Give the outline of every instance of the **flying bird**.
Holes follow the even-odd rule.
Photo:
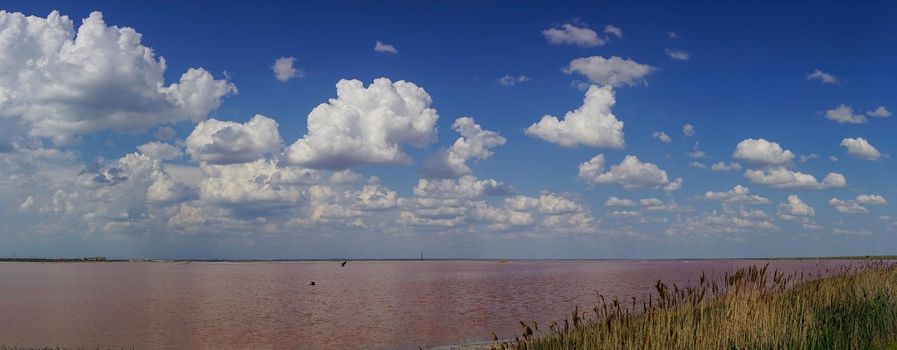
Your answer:
[[[347,261],[344,261],[341,263],[341,267],[344,267],[347,263]]]

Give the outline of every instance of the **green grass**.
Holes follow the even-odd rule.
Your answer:
[[[653,295],[642,303],[599,299],[599,305],[589,312],[574,311],[567,319],[540,330],[537,324],[521,323],[521,334],[511,341],[494,341],[492,349],[575,349],[579,350],[598,349],[897,349],[897,266],[880,261],[860,263],[829,271],[823,277],[769,272],[766,266],[745,268],[713,281],[702,274],[699,285],[688,287],[670,286],[658,281]]]

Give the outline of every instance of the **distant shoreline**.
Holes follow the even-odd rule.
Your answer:
[[[366,262],[388,261],[405,262],[415,261],[446,262],[456,261],[487,262],[499,261],[504,262],[551,261],[692,261],[725,260],[769,261],[782,260],[897,260],[897,255],[878,255],[874,256],[831,256],[809,257],[724,257],[702,258],[615,258],[575,259],[513,259],[491,258],[429,258],[425,259],[407,258],[371,258],[351,259],[337,258],[315,259],[155,259],[151,258],[141,259],[108,259],[104,257],[66,258],[26,258],[0,257],[0,262],[79,263],[120,262],[194,262],[253,263],[278,262],[339,262],[343,261]]]

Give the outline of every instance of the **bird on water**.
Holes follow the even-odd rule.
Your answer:
[[[311,281],[309,285],[311,286],[315,286],[317,284],[313,281]]]

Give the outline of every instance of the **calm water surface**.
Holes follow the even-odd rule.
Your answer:
[[[762,261],[702,260],[698,261],[513,261],[505,263],[481,261],[388,261],[350,262],[345,268],[331,262],[260,263],[0,263],[0,345],[25,347],[46,346],[157,349],[187,348],[196,349],[249,348],[272,349],[413,349],[491,339],[491,331],[506,337],[518,331],[520,319],[545,324],[564,317],[577,305],[589,309],[595,304],[596,293],[624,298],[647,296],[657,279],[681,284],[695,281],[702,271],[718,274]],[[771,269],[813,272],[844,264],[836,261],[780,261],[770,261]]]

